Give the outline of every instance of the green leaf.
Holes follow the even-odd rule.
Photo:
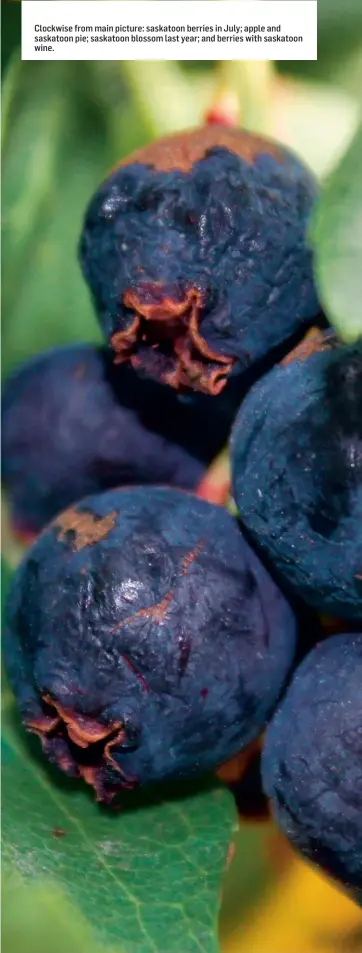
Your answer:
[[[89,137],[85,136],[82,153],[80,137],[85,125],[80,119],[78,136],[75,121],[77,91],[71,78],[72,66],[68,63],[22,63],[17,70],[12,62],[4,83],[4,99],[8,105],[3,143],[3,357],[6,371],[15,363],[46,347],[72,340],[97,338],[98,334],[87,291],[76,260],[76,248],[83,208],[95,184],[96,168],[100,179],[99,149],[91,156]]]
[[[348,151],[337,168],[330,177],[317,204],[311,226],[311,238],[315,253],[315,263],[316,277],[322,304],[330,321],[345,341],[353,341],[362,336],[362,125],[361,125]]]
[[[13,54],[15,49],[20,47],[21,39],[21,3],[18,3],[17,6],[6,6],[3,2],[1,12],[1,76],[3,77],[8,65],[9,60]]]
[[[50,953],[74,953],[102,953],[102,947],[95,943],[91,929],[82,916],[79,907],[69,901],[64,892],[57,887],[49,886],[45,880],[34,884],[24,883],[23,874],[15,867],[11,872],[4,874],[2,880],[2,947],[5,953]],[[119,947],[112,953],[123,953]],[[109,953],[113,952],[108,948]]]
[[[106,950],[121,953],[213,953],[218,950],[217,923],[220,883],[230,839],[235,828],[235,815],[232,797],[225,788],[209,784],[181,787],[166,800],[148,800],[139,794],[128,799],[124,812],[99,809],[88,789],[63,777],[48,765],[41,755],[37,739],[27,736],[18,723],[10,694],[5,694],[3,716],[3,870],[13,879],[15,871],[23,884],[28,881],[38,887],[39,918],[49,919],[49,907],[60,909],[60,922],[70,917],[70,928],[80,920],[82,934]],[[79,951],[84,948],[74,941],[68,948]]]
[[[2,557],[1,560],[1,612],[2,618],[4,611],[8,588],[10,581],[12,573],[11,569],[7,561]]]
[[[6,588],[12,572],[17,567],[23,557],[27,547],[26,543],[21,541],[14,535],[11,523],[11,508],[6,498],[5,493],[2,493],[1,504],[1,532],[2,552],[3,556],[2,563],[2,576],[6,581]]]
[[[360,0],[344,0],[343,4],[338,0],[318,0],[318,58],[335,59],[345,56],[346,52],[361,45],[362,17],[362,9]]]
[[[260,904],[263,900],[264,892],[270,887],[271,877],[273,873],[268,855],[267,846],[273,826],[267,822],[253,823],[243,821],[234,840],[235,852],[232,862],[228,868],[223,883],[223,900],[220,913],[220,933],[222,949],[229,949],[230,942],[243,935],[243,929],[250,916],[250,911]],[[265,953],[265,950],[259,952]]]
[[[362,7],[361,0],[331,0],[318,0],[318,58],[314,61],[303,60],[285,61],[278,61],[278,69],[282,72],[297,75],[320,77],[330,80],[333,85],[338,84],[338,77],[336,77],[336,71],[346,59],[360,50],[362,46]]]
[[[80,72],[79,64],[67,62],[49,63],[19,62],[17,56],[10,64],[5,77],[3,95],[6,106],[3,134],[3,357],[6,371],[21,360],[48,347],[74,341],[97,341],[101,339],[90,297],[78,263],[77,247],[85,210],[93,193],[107,173],[128,152],[129,144],[133,149],[145,140],[145,129],[135,107],[130,115],[130,100],[124,83],[114,110],[107,110],[104,100],[104,84],[99,82],[99,64],[84,63]]]

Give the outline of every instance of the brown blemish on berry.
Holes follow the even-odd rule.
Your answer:
[[[52,830],[52,834],[55,838],[59,839],[65,836],[67,832],[63,829],[59,827],[54,827]]]
[[[117,168],[135,163],[151,166],[159,171],[168,172],[174,170],[178,170],[186,173],[190,172],[194,164],[204,158],[211,149],[218,148],[227,148],[251,165],[257,156],[263,154],[271,155],[280,163],[284,161],[283,151],[272,141],[254,135],[245,131],[225,125],[212,124],[160,139],[133,153],[121,162]]]
[[[180,573],[181,577],[187,573],[189,568],[196,559],[203,549],[204,544],[201,539],[197,544],[183,559],[181,563]]]
[[[161,623],[165,619],[169,606],[175,595],[174,590],[170,590],[159,603],[153,606],[140,610],[117,625],[112,631],[118,631],[127,625],[132,623],[139,618],[150,618],[157,623]],[[182,633],[179,638],[179,662],[178,666],[179,678],[182,678],[185,673],[189,660],[192,644],[189,634]],[[194,548],[182,559],[179,572],[181,577],[187,574],[191,565],[192,565],[203,548],[203,542],[201,539]],[[122,656],[125,662],[134,673],[146,690],[148,690],[148,684],[142,675],[133,665],[127,657]]]
[[[127,289],[123,297],[124,306],[136,313],[127,330],[115,332],[111,337],[111,344],[115,354],[115,363],[122,363],[129,360],[134,369],[148,369],[152,361],[161,363],[160,376],[163,382],[177,390],[182,386],[213,395],[220,394],[227,382],[227,377],[231,371],[236,359],[218,353],[210,348],[200,333],[199,328],[200,313],[203,307],[203,296],[197,288],[191,287],[180,302],[169,296],[161,284],[145,283],[138,288]],[[159,346],[166,341],[173,351],[167,358],[163,357]],[[146,356],[142,348],[143,344],[149,345]],[[162,369],[162,358],[165,364]]]
[[[286,355],[281,362],[281,366],[287,366],[294,361],[304,361],[312,355],[313,353],[320,352],[330,349],[331,343],[327,336],[318,328],[312,328],[307,333],[301,342]]]
[[[94,516],[90,511],[79,511],[73,507],[66,510],[57,517],[53,525],[59,528],[58,540],[62,541],[66,539],[68,533],[72,533],[73,537],[72,541],[74,550],[79,551],[87,546],[106,538],[114,527],[116,518],[118,514],[116,510],[102,518]]]
[[[175,592],[172,588],[163,598],[160,602],[148,607],[143,608],[134,613],[110,629],[111,632],[118,631],[140,618],[149,618],[158,623],[163,622],[167,613],[170,604],[175,596]],[[194,548],[183,559],[180,566],[179,575],[184,576],[203,548],[203,542],[201,539]]]
[[[162,622],[165,617],[170,603],[173,597],[172,592],[166,594],[164,598],[158,603],[152,606],[141,609],[116,625],[109,630],[112,632],[118,631],[140,618],[150,618],[157,622]]]

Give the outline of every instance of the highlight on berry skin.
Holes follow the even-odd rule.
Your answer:
[[[271,141],[227,125],[210,125],[154,142],[122,162],[96,192],[87,209],[80,244],[80,262],[94,302],[100,324],[113,349],[118,364],[129,363],[138,371],[177,389],[199,391],[213,395],[221,393],[231,376],[243,373],[293,335],[304,331],[320,311],[312,273],[312,256],[307,237],[308,220],[318,191],[312,175],[291,152]]]
[[[46,757],[69,776],[82,778],[94,787],[97,799],[108,803],[120,789],[201,774],[216,768],[259,736],[275,706],[293,662],[296,643],[296,620],[292,608],[242,535],[238,522],[223,509],[180,490],[135,487],[91,496],[57,516],[30,549],[14,577],[8,601],[4,642],[6,670],[26,728],[39,736]]]

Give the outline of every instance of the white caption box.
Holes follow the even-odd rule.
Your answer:
[[[317,0],[175,0],[171,2],[142,0],[87,0],[55,0],[51,4],[40,0],[28,0],[22,3],[22,59],[29,60],[204,60],[312,60],[317,58]]]

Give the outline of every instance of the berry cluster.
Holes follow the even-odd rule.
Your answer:
[[[37,536],[13,578],[8,600],[4,644],[6,669],[26,728],[38,735],[47,758],[67,774],[93,785],[98,800],[108,803],[120,789],[198,774],[219,767],[242,751],[246,751],[248,813],[256,813],[265,791],[279,824],[291,842],[361,898],[362,881],[362,346],[344,346],[322,327],[306,227],[316,192],[312,177],[296,158],[275,143],[225,127],[213,126],[156,143],[126,160],[98,190],[87,211],[80,247],[81,262],[110,348],[79,346],[55,350],[26,363],[5,384],[3,400],[3,478],[16,528]],[[211,462],[231,435],[232,491],[238,516],[202,498],[197,488]],[[335,636],[322,632],[317,613],[334,617]],[[295,349],[308,327],[320,323]]]

